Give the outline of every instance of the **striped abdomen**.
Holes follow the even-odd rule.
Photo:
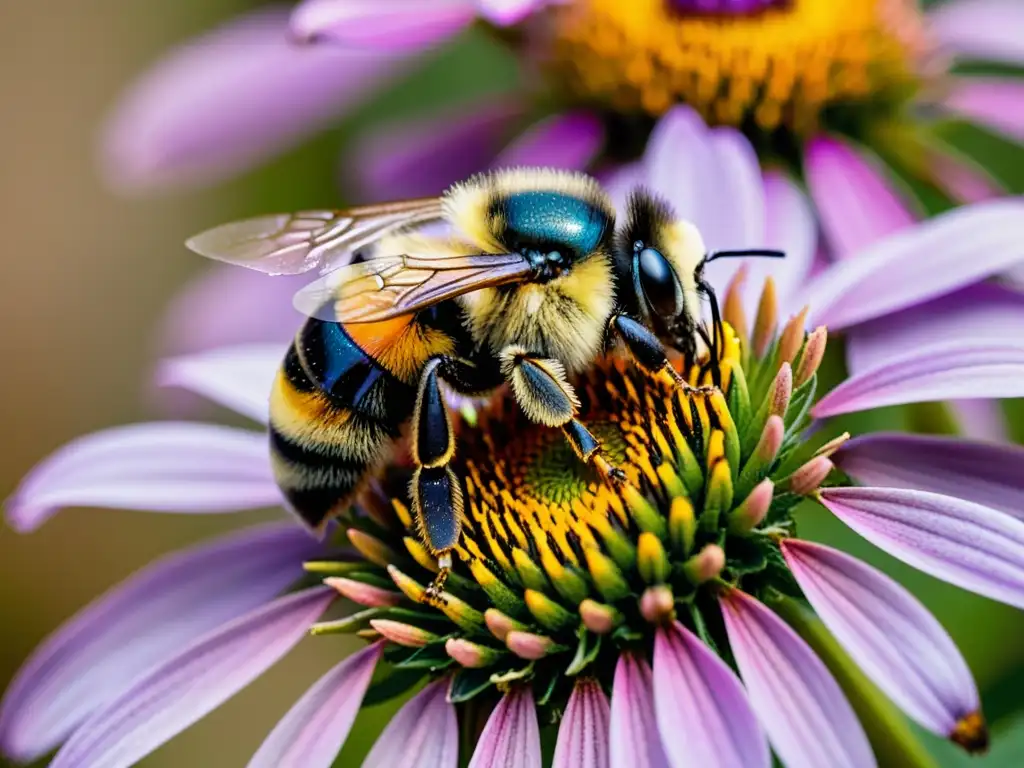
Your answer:
[[[415,388],[395,377],[359,346],[340,324],[309,319],[297,335],[278,374],[271,397],[270,422],[271,458],[276,480],[292,508],[310,526],[320,531],[330,517],[346,508],[364,479],[390,456],[403,425],[413,413]]]

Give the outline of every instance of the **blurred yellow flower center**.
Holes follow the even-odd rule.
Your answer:
[[[922,16],[914,0],[797,0],[750,13],[697,14],[679,10],[679,4],[663,0],[580,0],[556,12],[549,65],[556,81],[574,97],[625,113],[659,115],[680,101],[696,108],[709,123],[759,127],[767,132],[782,127],[802,133],[815,129],[830,106],[897,100],[911,92],[927,49]]]

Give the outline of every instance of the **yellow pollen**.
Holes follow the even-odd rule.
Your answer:
[[[690,104],[711,124],[754,125],[767,132],[782,127],[804,134],[816,129],[827,107],[867,102],[898,103],[911,94],[930,48],[925,37],[922,15],[914,0],[795,0],[763,11],[738,15],[693,15],[674,9],[669,0],[578,0],[554,12],[554,34],[546,64],[556,83],[574,98],[624,114],[660,115],[677,103]]]
[[[724,401],[707,405],[708,394],[686,395],[671,378],[642,372],[631,360],[614,355],[599,361],[576,384],[584,405],[579,415],[601,440],[608,457],[625,471],[629,481],[621,488],[598,481],[593,470],[584,467],[559,432],[528,423],[519,411],[497,407],[480,413],[479,427],[460,437],[459,471],[470,480],[466,485],[466,524],[456,554],[463,562],[490,561],[519,576],[521,583],[543,585],[548,578],[562,589],[572,590],[572,570],[584,567],[586,553],[614,534],[613,519],[625,530],[655,514],[642,514],[649,503],[636,489],[641,485],[658,490],[661,497],[678,497],[699,489],[703,472],[683,431],[694,425],[677,423],[674,412],[689,418],[691,401],[700,421],[705,444],[698,450],[707,467],[719,463],[728,475],[729,448],[722,428],[736,432],[732,420],[716,414],[715,408],[729,416]],[[722,369],[739,366],[742,352],[736,333],[725,324]],[[706,357],[680,373],[693,382],[710,373]],[[663,457],[675,456],[684,468],[684,478]],[[490,478],[507,478],[499,484]]]

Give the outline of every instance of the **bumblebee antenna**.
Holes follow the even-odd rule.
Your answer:
[[[721,316],[716,294],[712,286],[705,279],[699,278],[697,284],[697,290],[708,298],[712,315],[712,328],[710,350],[712,366],[712,378],[715,386],[721,389],[720,354],[720,345],[724,347],[724,339],[721,328]]]
[[[723,258],[755,257],[776,258],[785,258],[785,252],[779,250],[769,249],[753,249],[749,250],[733,250],[717,251],[705,256],[702,263],[706,264],[718,259]]]

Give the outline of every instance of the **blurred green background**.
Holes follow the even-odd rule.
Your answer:
[[[52,0],[46,3],[0,3],[0,28],[7,30],[0,65],[0,229],[4,234],[0,296],[0,357],[4,361],[0,421],[5,430],[0,455],[0,495],[6,496],[35,462],[78,434],[154,416],[148,380],[155,357],[154,329],[169,299],[205,266],[180,245],[187,236],[217,222],[265,211],[338,204],[339,151],[348,138],[385,116],[435,110],[438,105],[506,87],[516,75],[512,63],[480,37],[469,36],[360,110],[331,132],[262,169],[219,187],[138,200],[121,199],[104,189],[96,173],[95,150],[99,122],[128,82],[167,48],[254,4],[231,0],[143,3],[131,0]],[[0,526],[0,689],[41,639],[91,599],[155,557],[221,531],[281,514],[273,511],[236,516],[175,516],[99,510],[66,510],[33,535],[20,536]],[[1024,699],[1024,614],[942,584],[899,565],[849,534],[821,511],[809,510],[801,517],[802,534],[831,542],[888,569],[914,588],[950,630],[972,666],[995,726],[1009,725]],[[243,766],[269,730],[305,688],[352,646],[333,638],[309,641],[239,696],[143,762],[143,766]],[[352,765],[368,749],[389,711],[380,706],[361,716],[338,765]],[[1024,765],[1024,750],[1007,740],[977,765]],[[947,745],[928,740],[943,765],[958,766],[965,762]]]

